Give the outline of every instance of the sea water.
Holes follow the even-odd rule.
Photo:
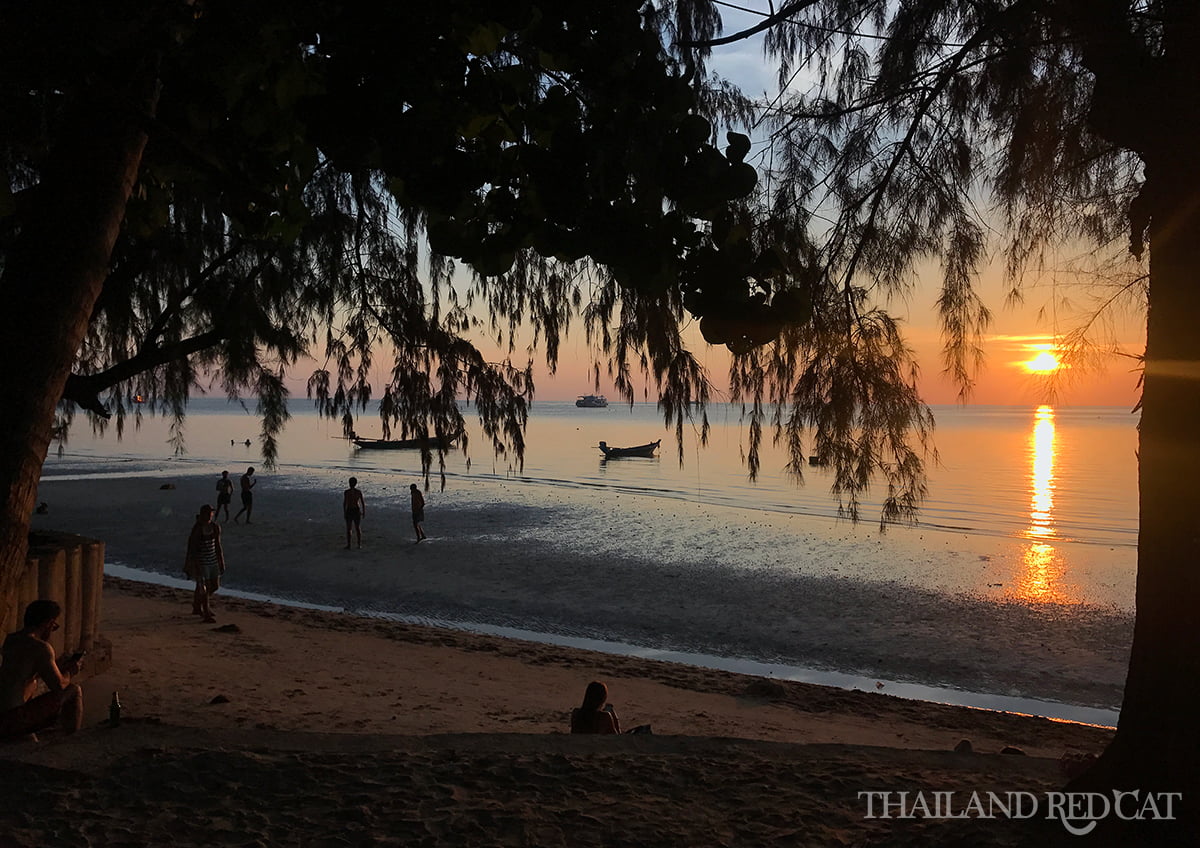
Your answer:
[[[937,460],[930,461],[927,497],[915,525],[878,530],[878,498],[867,493],[858,526],[839,518],[828,469],[805,465],[802,481],[785,472],[786,455],[766,438],[761,471],[753,481],[746,473],[747,430],[738,407],[717,403],[706,410],[712,427],[707,445],[700,445],[698,428],[688,423],[679,442],[652,404],[579,410],[571,403],[538,402],[531,411],[524,460],[494,455],[472,421],[464,452],[457,449],[446,456],[444,494],[434,473],[431,499],[452,501],[461,509],[491,510],[498,504],[545,505],[555,521],[498,527],[498,541],[512,545],[551,545],[568,559],[573,554],[613,562],[633,558],[645,568],[682,573],[697,566],[779,587],[795,577],[848,579],[903,599],[907,588],[1046,610],[1047,620],[1120,619],[1132,612],[1137,537],[1136,416],[1115,408],[935,407]],[[53,450],[43,470],[46,478],[101,477],[229,471],[234,478],[253,464],[267,489],[292,488],[334,498],[352,474],[363,480],[373,507],[407,512],[406,483],[419,480],[420,462],[417,452],[359,450],[343,438],[339,426],[300,405],[280,439],[278,467],[264,469],[254,411],[222,400],[202,399],[191,404],[184,432],[186,452],[178,453],[166,420],[147,416],[119,440],[77,427],[60,455]],[[416,616],[425,623],[543,633],[552,641],[598,638],[558,620],[541,620],[538,615],[462,618],[463,609],[420,609]],[[729,656],[705,642],[676,642],[677,658],[646,633],[624,632],[611,620],[603,638],[697,664],[701,653],[713,663],[776,663],[772,653],[743,648]],[[245,590],[313,605],[349,603],[326,592],[303,596],[293,586],[254,584]],[[596,444],[634,445],[663,440],[655,459],[604,460]],[[412,608],[353,603],[357,612],[412,618]],[[363,436],[381,436],[379,422],[367,415],[355,424]],[[812,670],[777,667],[772,674],[813,680]],[[1092,721],[1099,719],[1033,706],[1030,711]],[[909,696],[955,701],[932,689]],[[993,702],[962,698],[957,701],[982,706]]]
[[[1002,575],[982,569],[970,575],[952,573],[955,557],[946,555],[944,574],[935,563],[920,574],[897,573],[875,552],[877,575],[869,564],[850,565],[854,577],[905,580],[952,591],[985,591],[1003,581],[1006,595],[1026,600],[1080,603],[1132,610],[1137,536],[1136,415],[1113,407],[965,407],[933,407],[936,422],[928,471],[928,495],[913,526],[891,528],[883,535],[883,546],[940,540],[947,552],[969,553],[972,560],[1019,559],[1026,573]],[[702,446],[698,422],[686,422],[679,441],[654,404],[613,404],[603,409],[581,409],[568,402],[536,402],[531,409],[523,461],[512,455],[495,456],[468,408],[466,452],[460,446],[445,456],[446,487],[461,481],[498,481],[521,488],[524,497],[578,501],[586,510],[590,494],[623,494],[667,505],[678,499],[731,509],[733,528],[773,516],[810,516],[814,522],[836,522],[865,539],[876,534],[880,500],[877,490],[864,495],[859,527],[838,521],[838,499],[831,494],[832,471],[818,466],[803,466],[800,479],[786,470],[787,454],[765,433],[760,473],[750,480],[745,463],[750,441],[740,406],[714,403],[706,409],[711,431]],[[136,471],[168,468],[241,474],[246,465],[262,469],[258,421],[251,406],[204,398],[191,403],[183,432],[183,453],[173,441],[167,419],[146,415],[118,440],[111,427],[102,437],[77,424],[60,456],[53,448],[43,471],[47,477],[80,473],[124,476]],[[322,418],[300,401],[279,440],[279,466],[271,472],[298,488],[339,486],[347,475],[376,473],[419,480],[420,460],[417,451],[360,450],[342,437],[340,423]],[[605,460],[596,445],[630,446],[662,439],[657,457]],[[381,436],[380,421],[366,414],[355,425],[360,436]],[[728,559],[754,565],[755,554],[732,542]],[[598,513],[596,544],[603,542],[603,528],[621,517]],[[652,513],[643,509],[640,521],[652,521]],[[672,528],[661,527],[667,541]]]

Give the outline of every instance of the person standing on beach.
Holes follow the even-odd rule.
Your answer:
[[[352,476],[349,480],[349,488],[344,491],[343,500],[344,517],[346,522],[346,550],[351,548],[351,531],[352,525],[357,537],[357,546],[361,549],[361,520],[365,515],[365,501],[361,491],[357,489],[357,479]]]
[[[30,603],[24,611],[23,628],[7,636],[0,651],[4,661],[0,665],[0,738],[18,737],[36,733],[58,722],[65,732],[72,733],[81,728],[83,715],[83,697],[79,685],[70,682],[70,676],[78,673],[81,654],[59,660],[50,642],[51,634],[60,627],[61,606],[53,600],[40,599]],[[34,697],[39,680],[45,684],[48,692]]]
[[[254,468],[250,467],[247,471],[240,479],[242,508],[234,517],[234,523],[239,523],[238,519],[244,511],[246,515],[246,524],[251,523],[251,517],[253,501],[253,495],[252,490],[257,481],[253,479],[254,472]]]
[[[410,489],[412,501],[412,518],[413,526],[417,536],[417,542],[425,539],[426,535],[422,529],[421,525],[424,520],[424,510],[425,502],[422,494],[419,490],[416,484],[410,484]]]
[[[233,490],[233,484],[229,477],[229,473],[226,469],[222,474],[216,485],[216,490],[218,494],[216,512],[218,518],[223,506],[225,513],[225,521],[229,520],[229,507]]]
[[[220,526],[212,521],[214,510],[209,504],[202,505],[188,539],[185,571],[195,582],[192,613],[200,615],[205,623],[215,623],[211,608],[211,595],[219,589],[221,575],[226,571],[220,537]]]

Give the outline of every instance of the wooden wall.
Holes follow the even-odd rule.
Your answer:
[[[100,646],[98,636],[101,608],[104,556],[104,542],[67,533],[38,532],[31,535],[25,574],[14,595],[0,599],[0,634],[8,634],[21,628],[25,608],[32,601],[40,598],[57,601],[63,608],[59,629],[52,636],[51,643],[59,656],[79,650],[92,651]]]

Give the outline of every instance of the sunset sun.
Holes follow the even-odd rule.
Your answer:
[[[1034,355],[1032,358],[1022,363],[1023,366],[1028,372],[1036,374],[1045,374],[1053,372],[1062,367],[1060,361],[1053,353],[1048,350],[1042,350]]]

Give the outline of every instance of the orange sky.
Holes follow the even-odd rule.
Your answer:
[[[968,403],[995,405],[1026,405],[1117,406],[1131,408],[1138,399],[1136,361],[1128,357],[1110,356],[1091,363],[1060,370],[1052,381],[1046,375],[1033,373],[1024,365],[1042,351],[1054,351],[1054,340],[1078,326],[1086,315],[1087,300],[1076,295],[1074,309],[1062,305],[1067,296],[1053,287],[1030,289],[1019,307],[1005,307],[1003,283],[995,274],[985,274],[979,289],[994,318],[983,345],[985,360]],[[958,389],[943,373],[940,336],[934,311],[935,285],[918,285],[908,302],[890,306],[893,314],[904,319],[905,335],[921,366],[921,386],[924,399],[931,404],[958,404]],[[581,331],[573,333],[563,345],[557,376],[541,375],[537,381],[539,400],[567,400],[592,391],[585,342]],[[1127,354],[1140,354],[1144,348],[1144,321],[1140,315],[1118,313],[1110,326],[1098,331],[1096,341],[1114,343]],[[709,369],[713,383],[725,389],[728,357],[724,348],[698,344],[692,350]],[[615,398],[611,384],[602,382],[600,391]]]
[[[1015,405],[1134,406],[1138,398],[1136,361],[1123,357],[1111,357],[1088,366],[1062,370],[1055,381],[1031,373],[1022,364],[1079,324],[1088,309],[1088,295],[1074,291],[1075,308],[1067,305],[1069,290],[1051,285],[1028,287],[1023,305],[1016,308],[1004,307],[1007,288],[995,266],[983,272],[976,288],[994,316],[983,346],[985,361],[968,402],[974,404]],[[934,308],[939,270],[933,263],[920,271],[921,279],[906,303],[888,305],[889,311],[905,320],[905,335],[920,361],[923,398],[932,405],[959,403],[959,388],[942,374],[941,345]],[[561,348],[557,375],[548,375],[539,352],[536,356],[536,400],[551,401],[569,400],[595,389],[589,367],[591,362],[582,327],[577,323]],[[742,87],[751,96],[775,90],[775,67],[763,61],[760,36],[720,48],[713,57],[713,68]],[[1095,340],[1113,343],[1128,354],[1137,355],[1144,349],[1144,319],[1137,315],[1119,315]],[[717,400],[726,398],[728,351],[703,344],[693,323],[692,330],[697,341],[692,350],[709,369],[712,382],[722,391]],[[760,17],[725,8],[726,32],[737,31],[759,21]],[[309,367],[299,364],[289,385],[302,397]],[[614,401],[617,396],[610,382],[603,378],[598,390]],[[1064,268],[1071,263],[1067,254],[1053,256]],[[387,374],[387,367],[375,366],[380,380]],[[639,393],[638,400],[655,400],[652,389],[648,398]],[[523,365],[520,356],[513,363]]]
[[[1053,382],[1044,375],[1031,373],[1025,364],[1041,352],[1054,351],[1054,338],[1077,326],[1081,316],[1047,309],[1048,293],[1032,291],[1020,308],[1005,308],[998,283],[991,284],[991,291],[982,283],[982,293],[993,312],[993,323],[983,345],[985,360],[968,403],[994,405],[1023,405],[1118,406],[1132,409],[1138,398],[1136,360],[1113,356],[1087,366],[1061,370]],[[925,402],[936,405],[959,403],[958,389],[942,372],[941,341],[933,309],[935,296],[932,286],[918,287],[907,304],[892,304],[892,313],[903,319],[905,336],[921,364],[921,388]],[[561,346],[558,373],[551,377],[545,368],[539,351],[536,355],[535,400],[552,401],[570,400],[593,389],[589,367],[590,359],[582,326],[577,322]],[[695,321],[688,329],[696,356],[708,368],[713,384],[719,388],[716,400],[727,399],[728,351],[702,343]],[[1108,337],[1129,354],[1139,354],[1144,346],[1144,326],[1139,315],[1126,315],[1107,329]],[[313,364],[298,363],[289,382],[296,397],[304,397],[304,384]],[[602,379],[599,390],[613,401],[618,397],[610,381]],[[387,363],[377,356],[376,380],[381,383],[388,373]],[[637,400],[656,400],[652,390],[648,396],[639,392]],[[523,365],[522,357],[514,357],[514,364]]]
[[[1025,336],[992,336],[984,345],[986,359],[968,403],[1002,405],[1039,405],[1045,403],[1075,406],[1118,406],[1131,408],[1137,400],[1137,374],[1132,360],[1114,359],[1103,370],[1063,372],[1053,383],[1044,376],[1030,373],[1022,363],[1032,359],[1039,345],[1050,343],[1050,336],[1032,335]],[[932,330],[922,333],[920,340],[909,338],[922,366],[921,390],[926,402],[932,404],[958,404],[958,389],[942,372],[939,341]],[[580,394],[592,392],[592,385],[586,369],[586,360],[568,357],[565,350],[555,377],[543,373],[536,379],[538,400],[569,400]],[[709,369],[714,385],[726,386],[726,358],[722,349],[708,348],[696,352]],[[608,382],[602,381],[600,390],[612,399],[617,396]]]
[[[1023,405],[1047,403],[1076,406],[1107,405],[1131,408],[1138,400],[1138,362],[1130,357],[1142,354],[1145,343],[1144,316],[1132,310],[1112,309],[1103,320],[1092,321],[1091,339],[1097,344],[1121,351],[1127,356],[1106,355],[1059,370],[1052,378],[1032,372],[1024,365],[1041,352],[1057,352],[1056,341],[1092,320],[1098,298],[1112,290],[1104,288],[1093,290],[1064,283],[1026,284],[1020,304],[1005,305],[1009,287],[995,267],[983,271],[976,288],[993,317],[983,345],[985,360],[969,402],[975,404]],[[907,336],[922,365],[922,389],[926,402],[933,404],[958,403],[957,388],[942,373],[940,336],[935,315],[936,284],[925,281],[918,287],[906,308],[892,308],[907,319]]]
[[[1064,405],[1108,405],[1132,407],[1138,399],[1136,361],[1121,356],[1062,371],[1052,386],[1044,377],[1033,376],[1020,363],[1032,358],[1038,345],[1044,345],[1080,326],[1093,302],[1087,292],[1056,284],[1053,271],[1048,272],[1049,283],[1028,285],[1023,304],[1017,308],[1003,307],[1008,289],[995,265],[982,272],[976,288],[995,318],[983,346],[986,359],[969,402],[976,404],[1023,405],[1051,402]],[[941,349],[934,309],[939,268],[934,263],[919,272],[921,280],[907,304],[892,304],[889,311],[906,319],[906,336],[922,364],[922,394],[929,404],[958,403],[958,388],[942,375]],[[710,64],[714,71],[738,85],[746,95],[770,101],[778,89],[777,66],[763,58],[763,34],[715,48]],[[1143,353],[1145,337],[1143,316],[1118,314],[1108,326],[1098,321],[1094,341],[1111,344],[1130,355]],[[759,10],[757,15],[735,6],[721,7],[725,34],[742,31],[759,23],[772,6],[764,2],[742,4]],[[1083,244],[1076,249],[1047,250],[1046,261],[1069,280],[1069,267],[1087,268],[1091,247]],[[544,383],[546,399],[572,396],[562,379]],[[792,76],[790,86],[801,87],[806,77]]]

